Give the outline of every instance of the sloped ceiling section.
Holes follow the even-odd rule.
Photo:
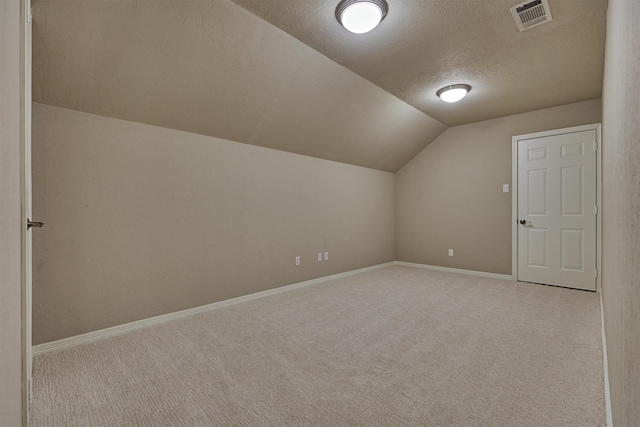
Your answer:
[[[395,172],[445,130],[446,126],[329,59],[291,36],[228,0],[203,1],[71,1],[36,0],[34,4],[33,98],[37,102],[122,119],[192,132],[380,170]]]
[[[354,35],[342,28],[333,15],[339,0],[232,0],[294,36],[303,42],[394,95],[447,125],[452,126],[572,103],[601,97],[603,75],[607,0],[549,0],[552,18],[550,22],[520,33],[509,10],[524,0],[388,0],[389,12],[379,26],[366,35]],[[436,91],[443,86],[465,82],[474,88],[463,102],[448,105],[437,98]]]

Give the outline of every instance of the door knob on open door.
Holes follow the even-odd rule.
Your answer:
[[[528,222],[527,221],[523,219],[518,222],[522,225],[524,225]]]
[[[39,227],[37,228],[43,227],[44,223],[42,222],[33,222],[28,219],[27,220],[27,229],[29,229],[32,227]]]

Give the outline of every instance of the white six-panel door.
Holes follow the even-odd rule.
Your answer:
[[[596,128],[582,131],[517,140],[517,280],[596,291],[597,232],[597,189],[596,158],[598,134]]]

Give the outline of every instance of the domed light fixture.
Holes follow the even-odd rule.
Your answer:
[[[349,31],[356,34],[361,34],[366,33],[374,29],[385,17],[388,11],[388,6],[385,0],[342,0],[338,5],[335,12],[337,20]]]
[[[466,84],[456,84],[448,86],[439,89],[436,93],[436,95],[446,102],[451,103],[457,102],[464,98],[471,89],[471,86]]]

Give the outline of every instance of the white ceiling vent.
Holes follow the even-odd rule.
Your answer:
[[[548,0],[534,0],[524,2],[510,8],[510,10],[515,20],[518,27],[521,32],[547,22],[551,20],[552,18],[548,2]]]

